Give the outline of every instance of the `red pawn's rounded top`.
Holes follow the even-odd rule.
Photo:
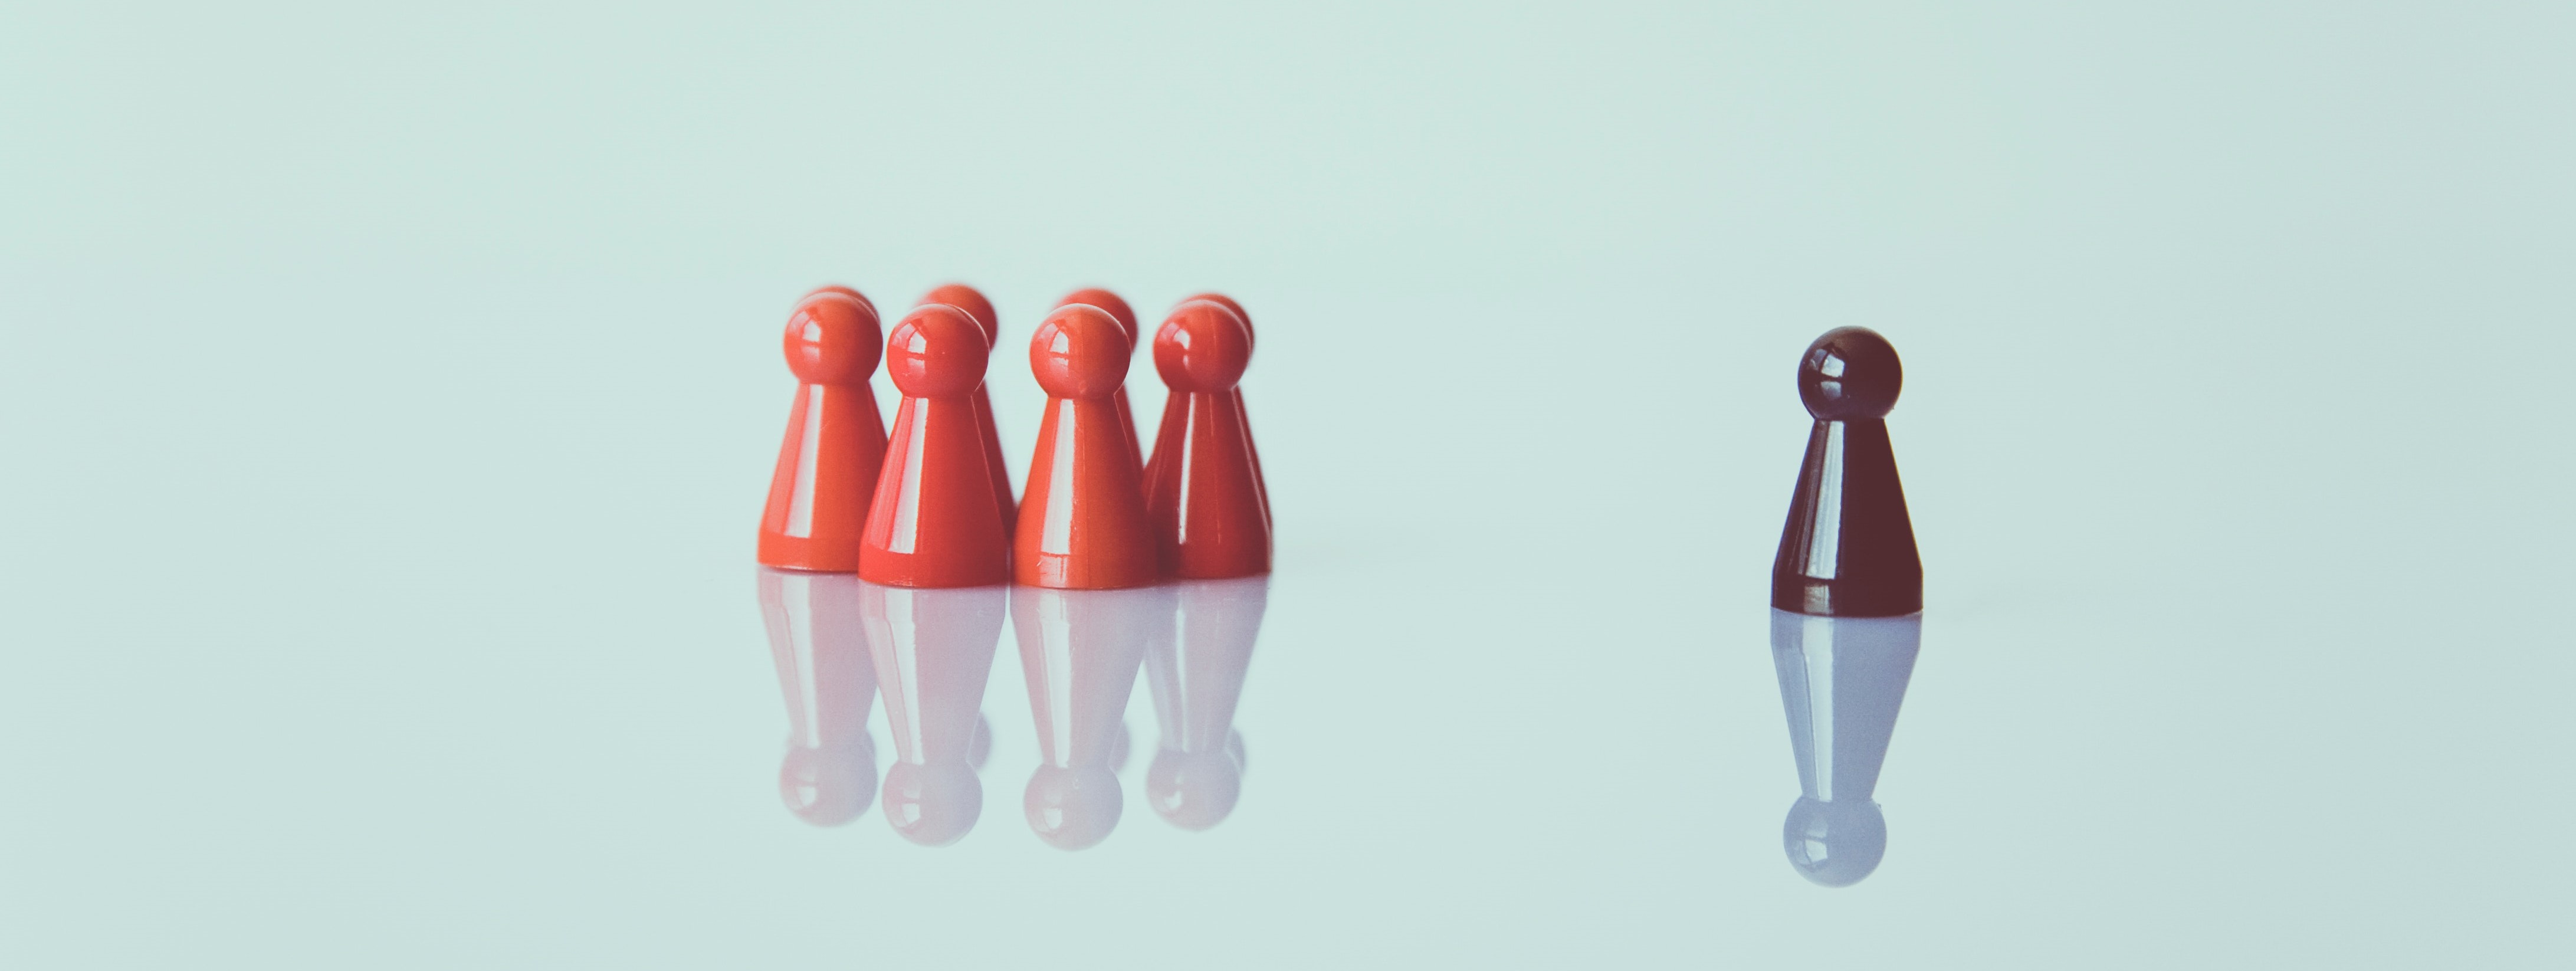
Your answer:
[[[1251,353],[1251,331],[1234,312],[1213,301],[1190,301],[1177,306],[1155,335],[1154,354],[1157,369],[1167,386],[1177,392],[1216,393],[1236,386],[1249,364]]]
[[[1194,301],[1206,301],[1216,303],[1229,309],[1244,324],[1248,344],[1253,343],[1254,333],[1250,316],[1240,303],[1228,296],[1214,292],[1203,292],[1186,297],[1181,303],[1185,304]]]
[[[1140,333],[1137,318],[1131,306],[1114,292],[1101,288],[1086,288],[1068,294],[1056,302],[1058,307],[1075,304],[1085,304],[1104,310],[1113,318],[1125,336],[1131,353]]]
[[[989,300],[976,288],[960,283],[948,283],[933,289],[918,300],[919,304],[945,304],[965,311],[982,330],[989,351],[998,337],[998,327],[995,309]]]
[[[783,344],[789,368],[801,383],[826,385],[864,384],[880,363],[880,324],[874,309],[861,300],[831,292],[818,292],[802,300],[792,313],[783,333]]]
[[[1829,331],[1812,342],[1802,358],[1798,378],[1800,396],[1807,410],[1818,420],[1835,421],[1882,418],[1891,410],[1901,392],[1902,365],[1893,347],[1880,334],[1863,327],[1844,327]]]
[[[1096,305],[1077,303],[1058,307],[1040,325],[1030,344],[1030,362],[1038,383],[1051,397],[1092,399],[1107,397],[1123,384],[1132,351],[1114,316]]]
[[[896,387],[906,396],[931,398],[960,396],[972,391],[983,380],[989,353],[980,326],[964,311],[951,305],[933,303],[914,308],[897,326],[887,340],[885,357],[888,373]]]
[[[828,293],[846,296],[857,300],[868,308],[872,314],[876,313],[876,309],[871,301],[856,289],[845,285],[835,284],[827,284],[807,293],[801,300]]]

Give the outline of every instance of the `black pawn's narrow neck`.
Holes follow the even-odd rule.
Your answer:
[[[1815,422],[1774,565],[1772,603],[1776,609],[1817,616],[1885,617],[1909,614],[1921,610],[1921,568],[1884,420],[1872,419]]]

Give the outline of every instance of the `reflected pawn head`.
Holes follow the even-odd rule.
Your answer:
[[[1123,796],[1116,776],[1104,767],[1090,766],[1075,767],[1041,766],[1032,777],[1025,792],[1024,807],[1031,829],[1048,844],[1069,851],[1089,848],[1105,839],[1116,826],[1123,810]]]
[[[971,830],[980,814],[982,792],[979,779],[968,765],[952,763],[923,764],[899,761],[888,771],[882,803],[884,814],[894,829],[907,840],[919,845],[935,847],[951,844]]]
[[[1833,329],[1814,340],[1801,359],[1798,378],[1799,392],[1806,409],[1818,420],[1836,421],[1875,419],[1884,417],[1896,403],[1902,384],[1902,365],[1891,344],[1875,332],[1858,326]]]
[[[1876,803],[1865,800],[1828,802],[1802,797],[1791,808],[1784,824],[1784,848],[1792,865],[1811,882],[1828,887],[1841,887],[1856,883],[1874,871],[1883,857],[1886,841],[1885,821]]]
[[[864,736],[855,744],[844,747],[824,748],[788,747],[779,772],[779,793],[788,811],[814,826],[827,827],[843,825],[860,816],[876,796],[875,755],[872,744]]]
[[[1225,820],[1238,802],[1241,784],[1240,760],[1229,750],[1190,752],[1159,748],[1147,772],[1146,787],[1154,812],[1178,827],[1191,830],[1206,830]]]

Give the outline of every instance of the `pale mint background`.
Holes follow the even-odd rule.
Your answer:
[[[2576,314],[2576,6],[2463,4],[1388,5],[706,10],[120,6],[0,5],[0,967],[1742,967],[2526,967],[2566,962],[2571,775],[2567,376]],[[1245,386],[1278,510],[1280,566],[1238,721],[1252,754],[1239,809],[1212,832],[1182,833],[1130,801],[1117,833],[1079,855],[1042,846],[1016,814],[1036,749],[1015,650],[1006,639],[984,702],[997,736],[981,825],[942,851],[905,845],[876,816],[818,831],[779,807],[774,781],[785,722],[752,588],[752,533],[791,394],[775,334],[798,293],[842,280],[891,308],[952,277],[985,287],[1004,319],[992,386],[1015,469],[1024,468],[1041,400],[1017,351],[1052,297],[1087,283],[1118,287],[1150,318],[1192,289],[1223,288],[1251,307],[1261,344]],[[1766,640],[1766,575],[1805,429],[1791,375],[1806,340],[1846,323],[1881,329],[1905,356],[1908,389],[1891,422],[1929,574],[1922,655],[1879,789],[1891,836],[1877,874],[1841,891],[1809,886],[1781,858],[1779,821],[1798,790]],[[1161,387],[1145,365],[1130,383],[1149,422]]]

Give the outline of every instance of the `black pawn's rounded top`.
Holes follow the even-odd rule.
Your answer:
[[[1899,397],[1902,380],[1902,365],[1892,346],[1880,334],[1863,327],[1842,327],[1824,333],[1810,345],[1800,363],[1798,382],[1800,395],[1807,410],[1818,420],[1835,421],[1884,418]]]

